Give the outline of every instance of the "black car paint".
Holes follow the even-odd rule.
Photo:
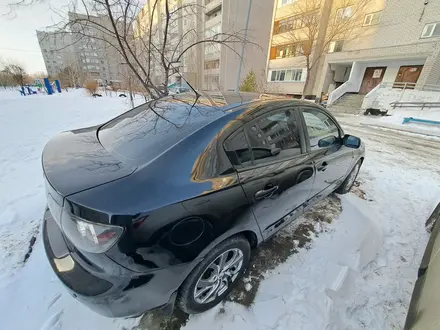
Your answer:
[[[275,164],[234,170],[223,148],[225,139],[253,119],[271,110],[284,107],[310,106],[294,100],[247,102],[225,112],[224,116],[199,129],[143,166],[134,167],[107,152],[97,144],[96,127],[64,133],[50,141],[43,154],[43,167],[49,184],[48,191],[68,211],[86,220],[123,226],[124,233],[120,240],[103,255],[80,251],[63,236],[49,212],[46,212],[43,234],[47,253],[55,271],[66,285],[66,279],[57,268],[53,259],[71,257],[76,267],[95,278],[111,283],[111,289],[92,295],[78,294],[88,282],[77,279],[67,285],[74,296],[101,314],[115,317],[136,315],[146,310],[173,303],[177,289],[191,271],[213,247],[226,238],[238,233],[244,233],[254,247],[293,220],[316,201],[334,190],[344,179],[341,167],[349,170],[362,155],[342,145],[336,148],[344,149],[342,157],[335,157],[330,149],[311,152],[305,129],[300,128],[301,144],[304,154]],[[317,180],[319,167],[324,161],[331,165],[338,169],[328,182]],[[255,199],[255,192],[269,185],[277,185],[282,188],[267,198]],[[48,226],[53,234],[57,229],[63,240],[48,237]],[[273,215],[269,210],[269,205],[280,203]],[[314,188],[314,182],[320,182],[320,187]],[[280,204],[289,205],[284,210]],[[297,119],[303,122],[298,112]]]
[[[50,140],[45,147],[42,160],[43,165],[43,169],[47,177],[53,179],[59,193],[65,196],[94,187],[100,184],[126,176],[132,173],[136,169],[127,164],[122,162],[114,157],[103,148],[98,139],[96,133],[99,126],[74,130],[61,133],[54,139]],[[66,173],[71,173],[74,175],[66,175]]]

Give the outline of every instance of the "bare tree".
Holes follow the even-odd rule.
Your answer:
[[[62,86],[68,87],[66,86],[74,87],[80,84],[80,73],[78,69],[78,68],[73,65],[67,65],[62,69],[58,72],[56,74],[55,78],[59,80]]]
[[[283,35],[283,44],[290,43],[277,49],[275,56],[287,57],[294,56],[304,56],[307,72],[303,91],[303,95],[309,94],[313,86],[310,86],[310,78],[317,66],[323,55],[328,52],[330,46],[335,47],[339,47],[345,41],[351,40],[359,36],[360,33],[358,28],[364,18],[367,6],[372,0],[339,0],[335,6],[332,0],[298,0],[292,7],[289,19],[278,22],[275,26],[275,32]]]
[[[2,71],[3,74],[7,77],[8,77],[11,82],[16,85],[23,86],[25,85],[25,81],[27,77],[26,71],[25,70],[21,65],[17,64],[7,64]]]
[[[127,67],[138,82],[151,97],[159,97],[168,94],[167,86],[170,78],[178,72],[185,55],[195,47],[202,47],[206,45],[218,45],[228,48],[239,56],[235,49],[236,44],[246,43],[253,44],[252,40],[244,39],[244,31],[223,31],[207,37],[193,29],[182,30],[182,19],[189,15],[204,15],[204,8],[195,3],[188,3],[182,0],[151,0],[144,6],[141,0],[70,0],[68,13],[57,11],[62,21],[47,28],[57,34],[71,34],[74,45],[83,47],[86,43],[98,45],[100,49],[106,52],[113,52],[112,58],[117,57],[123,67]],[[23,0],[19,3],[29,4],[37,0]]]

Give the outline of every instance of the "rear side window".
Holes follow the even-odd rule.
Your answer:
[[[140,165],[156,157],[166,150],[198,129],[224,115],[224,112],[218,108],[209,107],[196,102],[196,98],[191,96],[193,94],[179,94],[179,96],[168,97],[142,105],[129,111],[105,124],[98,132],[98,138],[105,149],[116,154],[116,155],[137,165]]]
[[[226,153],[232,164],[236,166],[239,165],[250,165],[252,160],[252,155],[245,135],[243,129],[241,129],[232,135],[226,140],[224,145]]]
[[[270,161],[296,156],[301,154],[300,137],[298,124],[293,110],[286,109],[284,110],[274,111],[267,114],[263,115],[250,123],[246,125],[246,131],[251,149],[253,153],[255,163],[258,164]]]
[[[323,112],[317,109],[303,109],[302,113],[304,117],[310,142],[311,149],[314,150],[321,148],[324,148],[340,143],[340,133],[338,128],[334,121],[327,115]]]

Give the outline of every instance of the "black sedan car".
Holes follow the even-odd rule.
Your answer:
[[[203,95],[184,93],[152,101],[131,110],[101,125],[61,133],[48,142],[43,152],[42,161],[46,185],[48,207],[44,216],[43,237],[47,257],[56,274],[73,296],[100,314],[112,317],[134,316],[155,308],[173,309],[175,301],[185,313],[199,313],[215,306],[229,293],[249,265],[251,250],[295,219],[318,201],[332,192],[347,193],[353,184],[364,159],[364,144],[356,137],[345,134],[333,116],[320,106],[292,99],[262,100],[251,94],[233,94]]]

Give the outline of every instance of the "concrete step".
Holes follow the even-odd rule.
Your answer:
[[[362,104],[365,95],[355,94],[345,94],[340,98],[333,104],[328,107],[329,111],[334,112],[344,113],[357,114],[360,112],[360,108]]]

